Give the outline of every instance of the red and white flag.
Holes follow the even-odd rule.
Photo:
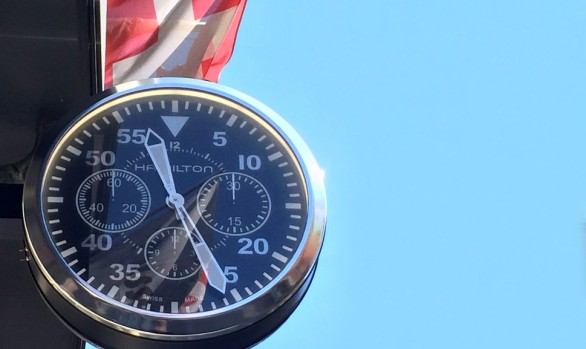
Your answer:
[[[163,76],[190,77],[217,82],[220,72],[231,56],[246,0],[109,0],[101,2],[102,72],[104,88],[128,81]]]

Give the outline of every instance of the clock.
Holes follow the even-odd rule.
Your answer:
[[[179,78],[161,78],[123,84],[98,95],[90,106],[68,120],[66,125],[43,135],[26,176],[23,204],[26,240],[35,279],[44,298],[57,315],[82,338],[101,347],[182,348],[248,347],[260,341],[277,328],[292,312],[308,289],[315,271],[325,232],[326,206],[323,173],[301,138],[281,117],[254,99],[229,88],[199,80]]]

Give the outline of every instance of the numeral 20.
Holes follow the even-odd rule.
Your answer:
[[[255,254],[264,255],[268,253],[269,245],[267,240],[263,238],[258,238],[254,240],[247,238],[240,238],[237,243],[244,244],[239,250],[238,254],[248,255]]]

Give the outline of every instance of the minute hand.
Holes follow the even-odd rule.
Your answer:
[[[187,234],[194,249],[210,285],[224,294],[226,286],[226,278],[221,268],[184,206],[184,199],[182,195],[177,193],[175,187],[171,168],[164,140],[157,134],[149,128],[146,136],[145,145],[147,151],[151,159],[168,194],[168,202],[175,210],[185,229],[189,232],[193,232],[197,237],[199,241],[197,244],[193,239],[192,234]]]
[[[147,151],[162,181],[165,188],[171,199],[173,196],[177,194],[176,191],[171,168],[167,153],[167,151],[164,140],[157,134],[149,128],[147,132],[145,143],[144,143]]]
[[[195,242],[190,234],[188,234],[189,238],[207,278],[209,284],[220,292],[225,293],[227,280],[220,266],[210,250],[192,219],[183,205],[176,208],[178,214],[185,229],[189,232],[193,232],[197,237],[200,242],[196,243]]]

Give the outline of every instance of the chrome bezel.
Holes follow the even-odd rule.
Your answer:
[[[57,135],[45,135],[31,162],[25,183],[23,202],[24,222],[27,242],[33,262],[39,270],[36,276],[40,284],[47,284],[78,311],[102,325],[131,336],[166,341],[187,341],[211,338],[238,331],[263,319],[283,306],[303,285],[315,267],[325,233],[326,213],[325,189],[323,181],[323,173],[309,149],[300,137],[284,119],[260,102],[231,88],[199,80],[182,78],[158,78],[123,84],[110,89],[99,95],[99,100],[80,113]],[[96,292],[77,277],[57,252],[45,228],[41,202],[42,182],[46,169],[46,164],[52,152],[74,126],[91,112],[119,98],[154,89],[174,89],[197,90],[231,100],[260,117],[284,139],[297,159],[305,180],[308,203],[308,219],[300,247],[285,269],[261,291],[242,301],[218,310],[192,314],[161,314],[124,306]],[[182,329],[172,333],[161,331],[161,322],[165,322],[167,328]],[[41,287],[41,291],[50,302],[49,291]],[[58,305],[51,304],[59,314]],[[140,321],[136,321],[136,316],[140,316]]]

